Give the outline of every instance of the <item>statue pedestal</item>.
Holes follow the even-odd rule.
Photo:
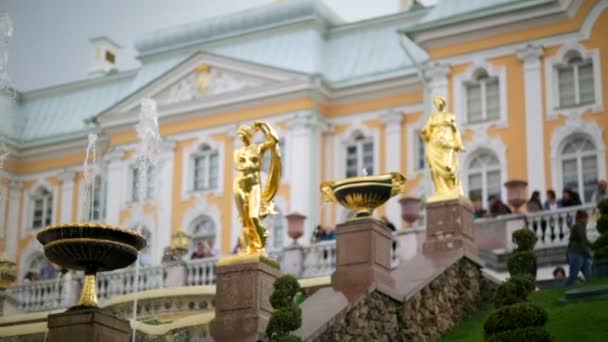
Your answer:
[[[479,251],[474,243],[474,211],[471,203],[465,196],[452,199],[427,203],[426,207],[427,215],[426,239],[423,244],[422,248],[424,254],[446,251],[462,248],[467,252],[477,255]]]
[[[351,293],[355,294],[361,290],[365,290],[375,283],[390,287],[394,287],[394,280],[390,275],[391,263],[392,236],[389,229],[381,222],[373,218],[348,221],[336,226],[336,271],[331,275],[333,288],[344,293]]]
[[[48,342],[68,342],[72,341],[77,342],[87,341],[114,342],[129,342],[131,331],[129,321],[117,317],[105,312],[99,308],[91,307],[55,314],[48,315]]]
[[[236,342],[247,341],[258,341],[264,336],[265,330],[273,310],[269,300],[274,289],[272,284],[281,274],[275,261],[257,257],[257,261],[238,264],[240,256],[228,258],[228,262],[221,260],[216,270],[215,318],[210,323],[211,336],[217,341],[232,341]]]

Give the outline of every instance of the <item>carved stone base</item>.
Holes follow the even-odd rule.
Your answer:
[[[467,198],[463,197],[442,201],[427,203],[427,218],[426,239],[423,244],[423,253],[427,254],[432,253],[452,250],[461,248],[470,253],[477,255],[479,251],[474,243],[474,221],[473,206]]]
[[[262,261],[252,263],[225,265],[216,268],[217,277],[216,278],[215,317],[210,324],[211,335],[217,341],[257,341],[262,338],[273,310],[270,304],[269,299],[273,291],[273,283],[282,274],[279,270]]]
[[[390,230],[381,222],[373,218],[348,221],[337,226],[336,231],[336,270],[332,275],[332,285],[334,289],[346,293],[366,289],[375,283],[391,287],[394,287],[394,279],[390,276],[392,239]]]
[[[92,307],[68,311],[56,314],[52,314],[48,316],[48,342],[80,342],[84,341],[117,342],[130,342],[131,327],[128,321],[112,315],[96,307]]]

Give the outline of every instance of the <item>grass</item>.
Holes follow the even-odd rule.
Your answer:
[[[563,304],[559,304],[558,299],[563,297],[563,293],[569,289],[553,289],[534,292],[529,296],[528,300],[543,307],[548,311],[549,317],[546,327],[556,341],[574,341],[578,342],[593,341],[608,341],[608,329],[606,325],[608,321],[608,300]],[[449,342],[464,341],[469,342],[484,341],[483,334],[483,325],[486,319],[493,310],[492,305],[482,308],[470,316],[453,330],[441,338],[440,342]],[[591,286],[600,284],[608,285],[608,280],[592,282],[583,286]]]

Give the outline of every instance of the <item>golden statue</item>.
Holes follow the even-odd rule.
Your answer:
[[[426,144],[425,153],[425,157],[428,164],[435,189],[435,195],[427,200],[430,202],[463,196],[463,190],[458,176],[459,162],[456,152],[465,152],[460,133],[456,125],[456,120],[455,115],[446,111],[446,101],[444,97],[440,96],[435,96],[433,101],[438,111],[430,116],[427,122],[421,131],[421,135]]]
[[[239,219],[243,227],[239,240],[241,248],[239,256],[248,255],[266,256],[265,245],[269,232],[262,222],[267,216],[276,214],[272,200],[279,188],[281,176],[281,160],[278,135],[268,123],[256,121],[252,127],[242,125],[238,131],[239,138],[243,141],[243,146],[235,151],[234,158],[237,174],[233,184],[233,192],[239,215]],[[264,153],[270,153],[270,165],[266,183],[263,188],[260,174]],[[258,132],[262,132],[265,138],[264,142],[260,144],[253,144],[253,137]]]

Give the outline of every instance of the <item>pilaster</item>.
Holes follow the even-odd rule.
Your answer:
[[[431,92],[430,99],[426,99],[431,103],[434,96],[438,95],[443,96],[450,104],[448,96],[449,92],[448,85],[448,77],[450,73],[450,69],[449,65],[441,63],[432,63],[425,68],[425,77],[428,79]]]
[[[379,119],[383,122],[385,129],[385,167],[384,172],[401,172],[401,158],[402,152],[401,141],[402,133],[401,124],[403,120],[403,115],[400,111],[390,110],[389,111],[381,115]],[[386,204],[386,217],[397,227],[401,227],[401,211],[398,196],[393,196]]]
[[[544,155],[543,111],[542,104],[541,62],[540,60],[543,54],[543,49],[539,46],[529,45],[518,51],[518,56],[524,65],[524,90],[523,92],[525,104],[526,130],[526,144],[527,148],[526,153],[528,190],[533,191],[537,190],[545,194],[546,185],[544,178],[545,174]]]
[[[18,237],[20,228],[19,225],[19,214],[21,211],[21,201],[23,189],[23,182],[19,179],[11,179],[9,186],[9,194],[8,198],[9,202],[8,218],[7,223],[6,248],[6,252],[11,260],[17,260],[16,257]]]
[[[175,150],[176,142],[171,140],[166,140],[162,142],[158,165],[157,166],[160,172],[157,174],[155,188],[159,189],[158,204],[158,223],[156,230],[155,238],[157,245],[153,250],[153,262],[160,262],[162,257],[162,253],[165,246],[169,246],[172,229],[171,225],[172,205],[172,191],[173,187]]]
[[[305,224],[304,234],[301,241],[308,245],[315,226],[319,224],[320,220],[319,214],[320,202],[319,188],[320,184],[320,160],[321,152],[320,143],[322,123],[318,113],[313,111],[303,111],[295,114],[289,122],[288,127],[291,140],[289,145],[290,149],[288,154],[289,162],[292,167],[290,190],[290,211],[304,214],[308,218]]]
[[[74,198],[73,198],[75,178],[75,171],[67,170],[59,175],[59,179],[61,180],[62,184],[61,207],[61,211],[60,215],[59,222],[64,223],[68,223],[72,221],[72,211]]]
[[[105,155],[104,158],[107,164],[107,190],[108,196],[106,196],[106,222],[109,224],[119,225],[120,207],[124,200],[122,197],[123,192],[123,186],[126,176],[122,174],[123,166],[122,168],[123,159],[122,161],[123,151],[115,149]]]

